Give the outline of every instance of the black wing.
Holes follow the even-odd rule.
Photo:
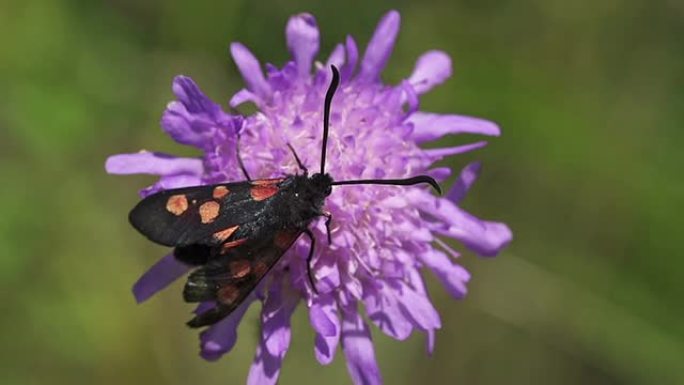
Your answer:
[[[188,322],[188,326],[195,328],[214,324],[227,316],[239,306],[302,233],[302,231],[285,229],[272,233],[270,237],[256,243],[248,243],[227,249],[225,253],[211,260],[205,265],[197,269],[189,275],[183,294],[185,301],[190,302],[196,302],[215,301],[215,306],[207,311],[196,316]]]
[[[137,204],[129,215],[130,222],[136,229],[152,241],[167,246],[187,246],[197,244],[213,246],[224,242],[242,225],[258,218],[266,206],[269,199],[279,191],[279,186],[287,179],[267,179],[253,181],[189,187],[163,191],[147,197]]]

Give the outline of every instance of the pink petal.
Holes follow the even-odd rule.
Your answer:
[[[427,92],[437,85],[442,83],[452,75],[452,65],[451,58],[445,52],[434,50],[425,53],[418,59],[411,75],[408,80],[419,95]]]

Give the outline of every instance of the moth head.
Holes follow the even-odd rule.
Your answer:
[[[319,194],[323,194],[323,197],[326,197],[330,195],[332,191],[332,183],[333,181],[330,175],[326,173],[324,174],[316,173],[310,177],[311,188]]]

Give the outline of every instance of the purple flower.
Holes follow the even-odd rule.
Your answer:
[[[429,51],[419,57],[411,76],[396,85],[384,85],[379,77],[389,58],[399,30],[400,15],[392,10],[382,18],[361,59],[353,37],[336,46],[324,64],[313,62],[319,50],[319,32],[314,17],[305,13],[291,17],[286,28],[286,42],[293,59],[280,68],[266,63],[265,70],[251,52],[240,43],[233,43],[229,50],[247,86],[231,97],[231,108],[251,101],[259,111],[249,116],[230,115],[206,97],[189,77],[178,76],[172,86],[177,99],[169,104],[161,120],[162,128],[179,143],[195,146],[204,152],[201,158],[182,158],[150,152],[116,155],[107,159],[106,170],[115,174],[147,173],[161,176],[158,183],[141,191],[144,196],[164,189],[244,179],[237,164],[236,147],[239,138],[245,166],[252,177],[265,178],[297,173],[298,167],[285,144],[290,143],[310,168],[317,168],[321,149],[323,97],[331,79],[330,63],[340,67],[342,81],[332,105],[327,171],[337,180],[373,178],[404,178],[426,173],[441,181],[451,174],[451,169],[432,165],[445,157],[481,148],[485,142],[442,148],[421,149],[420,144],[451,134],[499,135],[499,128],[492,122],[459,115],[444,115],[419,111],[419,97],[451,76],[451,59],[442,51]],[[382,382],[371,338],[371,327],[362,315],[385,334],[403,341],[415,330],[425,332],[430,352],[433,347],[435,330],[441,328],[441,320],[426,291],[420,272],[424,268],[433,272],[455,299],[464,297],[470,274],[455,261],[460,255],[438,237],[452,238],[481,256],[495,256],[513,237],[505,224],[480,220],[457,206],[481,171],[478,162],[466,166],[446,197],[437,197],[423,187],[402,187],[367,185],[336,187],[325,206],[333,214],[332,245],[321,242],[313,261],[313,274],[319,293],[315,295],[306,283],[308,240],[300,239],[247,300],[229,316],[200,334],[201,356],[214,361],[231,350],[237,339],[236,329],[244,313],[253,302],[262,302],[261,338],[248,379],[248,384],[275,384],[291,338],[290,317],[300,302],[307,310],[315,333],[314,352],[319,363],[330,364],[340,344],[351,376],[355,384],[378,384]],[[134,286],[135,297],[140,303],[191,269],[168,255],[150,269]],[[312,231],[320,240],[326,239],[324,223],[315,221]]]

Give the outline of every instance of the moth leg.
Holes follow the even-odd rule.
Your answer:
[[[308,169],[304,166],[293,147],[289,144],[291,143],[287,143],[287,145],[293,154],[297,163],[299,168],[306,173],[308,173]]]
[[[240,154],[240,139],[241,137],[239,133],[237,135],[236,154],[239,166],[248,182],[252,180],[247,171],[244,164]]]
[[[310,238],[311,244],[309,252],[307,259],[307,273],[310,284],[315,294],[319,294],[318,293],[316,286],[314,282],[311,267],[311,263],[313,258],[315,246],[315,239],[313,235],[309,229],[306,229],[302,232]]]

